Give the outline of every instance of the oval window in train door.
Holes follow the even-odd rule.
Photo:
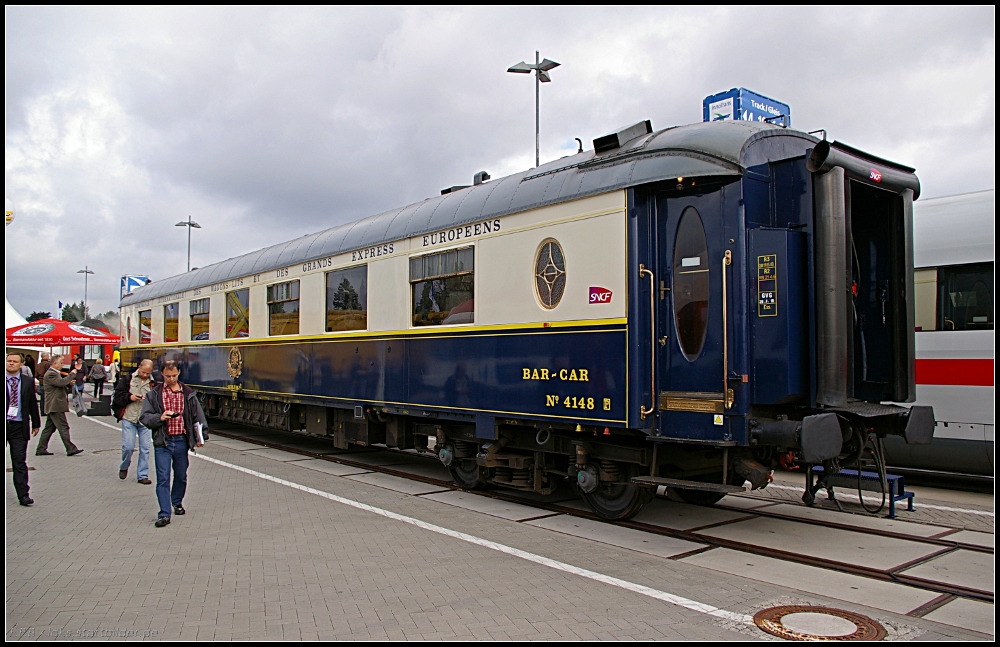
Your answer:
[[[673,316],[678,345],[683,356],[688,362],[694,362],[699,356],[704,346],[708,328],[709,295],[710,291],[709,276],[708,249],[704,225],[698,211],[691,205],[683,210],[678,224],[673,253]]]

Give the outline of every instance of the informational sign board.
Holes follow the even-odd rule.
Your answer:
[[[134,289],[145,285],[149,280],[148,276],[126,275],[121,277],[121,294],[120,299],[131,293]]]
[[[787,127],[791,127],[790,112],[790,107],[786,104],[743,88],[734,88],[727,91],[706,97],[703,102],[703,121],[714,121],[741,120],[747,121],[768,122]]]
[[[776,274],[777,256],[773,254],[758,256],[758,317],[777,316],[777,278]]]

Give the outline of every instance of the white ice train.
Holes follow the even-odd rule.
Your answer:
[[[994,331],[995,189],[916,201],[913,206],[916,347],[916,403],[934,407],[936,423],[932,444],[923,446],[909,445],[892,436],[886,439],[887,463],[893,467],[992,477],[994,473],[995,344]]]

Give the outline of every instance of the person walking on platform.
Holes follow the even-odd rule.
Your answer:
[[[119,478],[124,480],[127,476],[135,447],[137,435],[139,442],[139,453],[137,469],[138,484],[151,484],[148,474],[150,449],[152,442],[151,430],[138,421],[142,408],[143,400],[154,384],[151,375],[154,366],[151,360],[143,359],[133,374],[123,374],[114,388],[112,399],[113,414],[120,420],[122,431],[122,460],[119,471]]]
[[[111,361],[110,356],[105,355],[105,363],[107,374],[108,383],[114,388],[120,375],[119,367],[116,362]]]
[[[100,358],[99,357],[91,368],[88,374],[87,379],[93,383],[94,387],[94,398],[99,399],[103,394],[103,388],[104,384],[107,379],[107,372]]]
[[[42,352],[40,355],[40,360],[36,367],[35,376],[38,380],[39,386],[38,392],[39,396],[39,408],[42,416],[44,414],[44,387],[43,382],[44,376],[51,364],[51,355],[47,352]]]
[[[63,355],[54,355],[50,366],[45,374],[43,382],[45,390],[45,412],[47,420],[36,447],[36,456],[53,455],[47,450],[49,441],[54,431],[58,429],[60,437],[69,456],[77,455],[84,451],[76,446],[70,439],[70,429],[66,417],[66,413],[69,409],[69,404],[67,396],[67,387],[75,381],[77,373],[74,369],[64,375],[61,371],[63,364]]]
[[[29,506],[35,502],[29,497],[28,470],[26,462],[27,449],[30,436],[39,434],[40,418],[33,378],[22,372],[21,354],[8,352],[6,356],[6,438],[11,458],[14,488],[20,505]]]
[[[87,369],[85,362],[76,355],[71,368],[76,373],[72,388],[73,407],[77,416],[82,417],[86,411],[86,406],[83,399]]]
[[[157,478],[156,489],[159,511],[155,527],[164,527],[170,523],[172,506],[174,515],[185,515],[182,503],[187,488],[188,451],[203,446],[208,435],[205,415],[193,389],[179,382],[180,369],[175,361],[166,361],[161,371],[164,382],[153,387],[144,398],[139,422],[153,431],[154,458]],[[174,472],[172,488],[169,481],[172,467]]]

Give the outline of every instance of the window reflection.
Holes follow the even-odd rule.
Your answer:
[[[189,302],[189,311],[191,322],[191,339],[194,341],[209,340],[209,324],[210,298],[204,298]]]
[[[151,327],[152,323],[151,314],[152,310],[139,311],[139,344],[147,344],[151,343]]]
[[[474,323],[474,249],[470,247],[410,259],[410,279],[412,288],[413,326],[461,324]]]
[[[269,318],[269,335],[280,335],[299,334],[299,280],[267,286],[267,295]]]
[[[249,336],[249,288],[226,293],[227,315],[227,327],[226,338],[240,338]]]
[[[327,285],[326,308],[326,332],[367,329],[367,266],[363,266],[330,272],[326,274]]]
[[[164,305],[164,342],[178,342],[179,321],[178,317],[179,307],[178,303]]]

